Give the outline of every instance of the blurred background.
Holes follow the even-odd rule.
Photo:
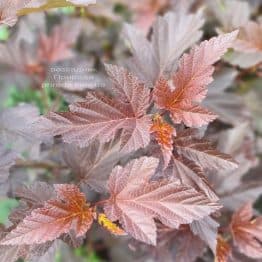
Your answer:
[[[51,111],[67,111],[70,103],[81,100],[88,90],[106,89],[109,84],[104,70],[103,63],[125,64],[125,60],[131,56],[130,43],[123,37],[122,30],[124,23],[130,23],[141,30],[142,34],[150,40],[152,33],[152,26],[157,17],[168,12],[195,13],[200,11],[204,13],[203,40],[222,33],[240,29],[239,39],[245,43],[228,52],[221,62],[217,63],[214,81],[210,87],[205,104],[221,117],[208,128],[207,133],[218,142],[218,146],[225,152],[232,154],[243,164],[238,171],[242,179],[248,183],[257,184],[255,188],[242,189],[240,186],[232,189],[232,194],[248,191],[244,197],[255,202],[257,212],[262,211],[262,199],[258,199],[262,191],[261,181],[262,171],[261,159],[262,149],[262,6],[261,0],[237,1],[208,0],[204,1],[148,0],[98,0],[96,4],[85,7],[70,7],[53,9],[48,11],[20,16],[15,26],[0,25],[0,142],[7,150],[11,149],[23,156],[24,161],[15,165],[10,172],[12,179],[0,185],[0,224],[4,225],[8,224],[8,217],[12,208],[18,207],[18,202],[12,195],[12,190],[22,181],[28,184],[37,177],[47,178],[59,176],[59,170],[54,166],[46,169],[35,165],[36,161],[50,157],[50,152],[44,153],[38,140],[27,132],[26,125],[40,114],[45,114]],[[111,237],[95,229],[89,234],[88,241],[79,247],[70,248],[64,244],[60,248],[55,250],[55,261],[86,261],[90,262],[109,261],[152,261],[150,257],[154,251],[142,250],[144,255],[137,258],[136,244],[128,244],[120,239]],[[42,261],[52,261],[45,257]],[[256,22],[257,28],[251,25]],[[229,200],[235,203],[240,200]],[[56,152],[52,152],[52,158]]]

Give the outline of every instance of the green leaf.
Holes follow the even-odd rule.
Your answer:
[[[8,217],[12,209],[18,206],[18,201],[14,199],[0,199],[0,223],[2,224],[6,224],[8,220]]]
[[[62,262],[62,255],[60,250],[58,250],[55,254],[55,262]]]
[[[14,86],[10,87],[9,90],[9,95],[5,103],[5,107],[14,107],[21,103],[29,103],[34,104],[38,107],[41,114],[42,114],[46,113],[56,102],[58,111],[67,111],[68,105],[61,95],[58,94],[55,89],[51,87],[48,83],[47,83],[43,85],[43,89],[39,90],[32,89],[30,88],[26,88],[22,90],[18,89]]]
[[[75,11],[75,7],[73,6],[69,7],[65,7],[61,8],[61,12],[64,14],[69,15],[73,14]]]
[[[6,25],[2,25],[1,27],[0,25],[0,41],[4,41],[8,40],[9,36],[9,31],[7,26]]]
[[[74,248],[74,252],[75,256],[82,258],[84,258],[84,260],[82,261],[89,262],[101,262],[101,260],[93,250],[89,249],[88,249],[85,247],[80,247],[75,249]]]

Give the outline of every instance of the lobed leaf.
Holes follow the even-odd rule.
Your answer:
[[[9,215],[9,219],[12,223],[16,225],[19,223],[36,208],[40,208],[44,206],[45,202],[49,200],[55,196],[54,191],[52,186],[44,182],[37,181],[31,185],[27,186],[25,185],[21,185],[16,188],[15,193],[14,193],[17,198],[19,198],[20,202],[18,207],[12,210],[11,214]]]
[[[256,53],[262,52],[262,22],[258,23],[251,21],[250,20],[247,24],[240,28],[239,38],[235,41],[234,45],[234,49],[241,52],[248,53]]]
[[[189,54],[184,54],[179,63],[179,69],[173,76],[172,86],[170,86],[167,80],[163,77],[159,79],[154,90],[154,99],[156,104],[160,109],[164,109],[169,111],[174,122],[175,123],[183,123],[190,127],[199,127],[204,125],[215,119],[216,116],[205,109],[200,107],[197,103],[201,102],[205,97],[207,93],[207,85],[211,83],[214,70],[213,64],[218,61],[232,44],[236,37],[237,31],[210,39],[209,41],[204,41],[198,46],[193,48]]]
[[[237,163],[228,155],[217,151],[209,141],[202,139],[196,139],[192,136],[193,132],[187,132],[187,131],[177,136],[174,140],[174,148],[177,150],[178,154],[181,154],[186,157],[200,166],[204,169],[213,170],[222,170],[220,169],[227,170],[231,170],[237,168]]]
[[[108,143],[104,144],[97,140],[92,143],[86,148],[80,148],[76,146],[72,145],[65,144],[63,147],[63,158],[66,163],[71,169],[73,173],[81,183],[89,186],[93,189],[99,192],[106,192],[106,183],[109,176],[114,166],[119,162],[123,155],[119,153],[120,149],[120,140],[114,140]]]
[[[161,261],[166,258],[165,253],[170,257],[168,261],[189,262],[193,262],[204,253],[206,247],[204,242],[197,236],[193,234],[188,225],[183,225],[177,230],[172,229],[168,228],[164,228],[158,232],[159,236],[159,240],[156,249],[159,250],[159,259],[156,261]]]
[[[200,29],[204,23],[203,14],[202,10],[201,10],[194,14],[191,14],[175,12],[169,12],[164,15],[159,17],[153,27],[152,43],[153,49],[159,63],[159,76],[164,75],[169,76],[173,71],[177,69],[178,60],[183,53],[189,48],[199,41],[202,35],[202,31]]]
[[[208,181],[208,180],[203,170],[199,164],[181,155],[174,153],[171,159],[169,166],[166,171],[165,174],[170,175],[173,177],[177,178],[183,184],[188,185],[203,193],[210,199],[214,201],[218,201],[218,198],[212,187]]]
[[[19,260],[19,259],[23,259],[29,261],[43,261],[41,260],[44,255],[49,253],[49,250],[54,248],[55,244],[52,242],[47,242],[47,243],[36,245],[29,245],[31,246],[25,245],[0,245],[0,261],[3,262],[15,262]],[[0,237],[0,239],[3,239],[7,232],[13,229],[13,227],[9,227],[11,228],[1,228]]]
[[[153,26],[153,33],[151,42],[147,40],[143,33],[138,30],[133,26],[125,24],[123,32],[125,39],[129,42],[133,57],[127,62],[129,69],[138,76],[140,80],[147,84],[148,86],[153,87],[158,79],[161,75],[169,76],[172,71],[176,69],[178,63],[177,62],[183,52],[199,40],[202,34],[200,30],[199,30],[203,24],[202,12],[198,12],[197,14],[190,14],[175,12],[170,12],[161,17],[159,17]]]
[[[195,220],[198,220],[221,208],[216,202],[212,202],[202,194],[190,187],[179,184],[175,182],[166,180],[160,181],[150,181],[158,164],[158,160],[154,158],[143,157],[131,162],[124,168],[118,166],[113,170],[109,180],[109,190],[111,194],[104,207],[106,215],[113,221],[119,220],[126,232],[130,234],[135,238],[146,243],[156,245],[156,227],[153,219],[158,219],[164,224],[173,228],[177,228],[182,224],[188,224]]]
[[[252,219],[253,216],[252,205],[251,203],[247,203],[243,206],[233,214],[230,226],[231,231],[234,240],[234,244],[238,247],[239,251],[249,257],[256,259],[262,258],[262,248],[261,244],[262,238],[262,217],[260,216],[254,219]]]
[[[79,20],[70,19],[70,20],[65,22],[60,25],[54,26],[50,34],[41,33],[39,36],[37,50],[37,59],[42,63],[46,62],[48,63],[52,63],[68,59],[74,56],[74,54],[71,48],[76,42],[80,34],[81,30],[81,24]]]
[[[79,191],[76,185],[55,185],[55,189],[57,194],[56,198],[46,201],[44,207],[33,210],[31,214],[26,217],[22,222],[18,224],[16,228],[9,233],[1,242],[2,245],[9,245],[38,244],[53,240],[65,233],[67,233],[71,230],[75,231],[77,237],[83,236],[91,226],[95,215],[93,211],[86,202],[85,195]]]
[[[107,66],[107,70],[110,77],[114,84],[113,89],[115,95],[114,99],[98,92],[88,92],[84,102],[80,102],[70,105],[70,112],[60,113],[51,113],[46,117],[40,118],[40,132],[43,133],[57,135],[62,135],[64,141],[68,143],[74,143],[80,147],[84,147],[88,145],[97,138],[103,143],[109,142],[122,130],[120,138],[121,142],[121,152],[128,152],[145,147],[149,144],[150,138],[151,117],[145,114],[150,104],[150,90],[143,85],[139,83],[138,79],[123,68],[115,66]]]

